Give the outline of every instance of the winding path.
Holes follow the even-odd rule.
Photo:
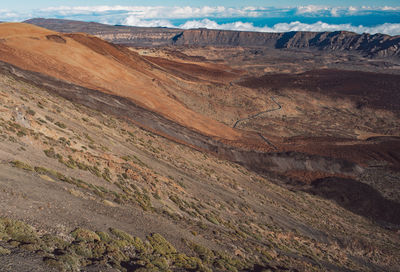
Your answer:
[[[265,113],[276,111],[281,109],[282,107],[274,98],[274,97],[270,96],[271,100],[279,107],[275,108],[260,112],[256,114],[250,116],[246,118],[240,119],[235,122],[233,126],[233,128],[236,128],[238,124],[244,121],[249,120],[250,120],[259,116]]]
[[[276,101],[274,97],[271,96],[270,99],[278,106],[275,108],[264,111],[258,113],[250,116],[246,118],[240,119],[235,122],[233,126],[233,128],[235,128],[237,127],[239,123],[249,120],[250,120],[259,116],[266,113],[276,111],[282,109],[282,106]],[[260,133],[257,133],[265,142],[271,146],[276,150],[277,150],[277,147]]]

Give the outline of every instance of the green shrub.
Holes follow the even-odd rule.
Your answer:
[[[51,158],[55,158],[57,157],[57,153],[55,153],[55,151],[53,147],[49,148],[51,149],[43,150],[43,151],[47,157]]]
[[[173,265],[178,268],[182,268],[186,270],[188,270],[199,271],[201,266],[202,266],[202,262],[199,258],[193,257],[188,257],[187,255],[183,254],[175,254],[173,260]]]
[[[47,120],[50,122],[53,122],[55,120],[51,117],[46,115],[45,118]]]
[[[215,216],[210,214],[207,214],[206,217],[207,220],[212,223],[216,225],[219,225],[219,222]]]
[[[33,171],[33,167],[26,163],[16,160],[14,161],[11,162],[11,163],[13,167],[29,171]]]
[[[109,231],[119,239],[121,240],[125,240],[126,241],[130,243],[128,244],[133,244],[135,240],[134,241],[134,237],[127,233],[121,230],[113,228],[110,228]]]
[[[17,136],[19,137],[22,137],[27,135],[25,131],[21,130],[17,132]]]
[[[69,245],[68,248],[68,252],[75,254],[78,256],[88,258],[92,258],[92,251],[90,246],[93,244],[88,244],[84,241],[75,241]]]
[[[0,256],[5,255],[7,255],[11,253],[11,251],[10,250],[0,246]]]
[[[134,197],[136,201],[141,207],[145,212],[151,208],[151,201],[150,197],[147,194],[143,193],[138,192],[140,191],[135,191],[134,196]]]
[[[76,164],[72,157],[69,155],[68,157],[68,161],[65,161],[61,160],[62,163],[69,168],[73,169],[76,168]]]
[[[80,257],[79,257],[74,254],[61,254],[63,255],[59,255],[55,258],[50,257],[46,257],[44,258],[44,262],[48,265],[55,268],[60,271],[79,271],[80,265]]]
[[[109,234],[105,232],[100,231],[96,231],[96,233],[99,237],[101,241],[108,242],[110,242],[112,240]]]
[[[97,167],[98,166],[87,166],[89,171],[90,172],[98,177],[101,177],[102,175],[100,171]]]
[[[193,249],[204,262],[209,263],[213,260],[215,256],[213,252],[209,249],[200,245],[196,244],[193,244],[192,247]]]
[[[37,113],[35,111],[30,108],[27,108],[29,109],[25,112],[29,115],[35,116],[34,115]]]
[[[152,260],[151,259],[151,264],[153,265],[162,271],[166,271],[169,267],[169,265],[167,259],[164,257],[157,257]]]
[[[82,228],[77,227],[75,230],[71,232],[71,236],[77,241],[92,242],[101,240],[99,236],[99,235],[92,231]]]
[[[110,170],[108,168],[104,168],[102,175],[103,179],[109,182],[112,182]]]
[[[55,125],[63,129],[67,128],[66,127],[66,125],[65,124],[60,122],[56,122]]]
[[[153,248],[154,252],[158,254],[163,255],[172,254],[177,252],[175,248],[161,235],[157,233],[155,233],[148,236],[147,237],[147,238]]]
[[[35,166],[37,167],[34,167],[35,172],[37,172],[39,174],[43,175],[47,175],[55,177],[57,177],[57,172],[53,170],[47,169],[43,167],[39,166]]]
[[[11,239],[17,241],[21,243],[37,243],[39,242],[39,238],[36,233],[32,227],[20,221],[18,221],[6,218],[0,218],[0,230],[2,230],[3,236],[2,240],[3,239]]]
[[[41,238],[43,242],[48,248],[53,249],[63,249],[67,247],[68,245],[68,243],[60,238],[56,236],[48,234],[46,234],[41,237]]]

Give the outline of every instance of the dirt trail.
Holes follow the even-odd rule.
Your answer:
[[[233,128],[235,128],[239,125],[238,124],[244,121],[253,119],[265,113],[276,111],[282,109],[282,107],[271,95],[271,100],[279,107],[271,109],[264,111],[262,111],[256,114],[250,116],[246,118],[240,119],[235,122],[233,126]]]
[[[250,116],[246,118],[240,119],[235,122],[233,126],[233,128],[235,128],[242,122],[253,119],[263,114],[270,112],[276,111],[282,109],[282,107],[271,95],[271,100],[279,107],[263,111],[258,113]],[[264,142],[265,142],[276,150],[278,150],[278,148],[270,141],[264,136],[260,133],[257,133]]]

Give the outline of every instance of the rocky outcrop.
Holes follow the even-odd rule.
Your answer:
[[[220,30],[198,29],[192,30],[185,30],[174,38],[174,44],[179,45],[192,45],[205,46],[209,45],[216,46],[257,46],[276,47],[277,40],[279,40],[283,33],[267,33],[255,32],[233,31]]]
[[[361,52],[366,55],[383,57],[396,56],[400,56],[400,36],[393,37],[388,35],[380,34],[371,35],[366,33],[362,34],[358,34],[344,31],[338,31],[336,32],[290,32],[283,34],[281,38],[277,41],[276,48],[315,48],[320,50],[355,51]]]
[[[357,52],[369,57],[400,57],[400,36],[392,36],[381,34],[358,34],[344,31],[330,32],[302,32],[270,33],[235,31],[200,29],[185,30],[165,28],[154,28],[115,26],[66,20],[50,19],[39,19],[26,20],[25,22],[60,32],[85,32],[94,35],[111,42],[133,46],[169,46],[174,45],[197,46],[232,46],[255,47],[263,47],[279,49],[307,49],[329,51],[344,51]]]
[[[174,44],[181,45],[195,45],[204,46],[208,45],[219,46],[257,46],[268,47],[278,49],[311,49],[341,51],[356,51],[369,56],[385,57],[400,56],[400,36],[390,37],[392,36],[381,34],[358,34],[350,32],[341,31],[333,32],[302,32],[270,33],[246,32],[217,30],[197,29],[199,30],[186,30],[179,34],[174,40]]]

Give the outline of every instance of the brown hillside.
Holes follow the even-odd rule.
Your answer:
[[[0,60],[10,63],[24,69],[41,73],[92,89],[114,94],[131,99],[134,102],[183,125],[201,132],[207,135],[230,140],[238,140],[242,137],[241,133],[222,124],[190,110],[174,99],[168,96],[168,93],[159,86],[160,81],[164,82],[168,81],[167,75],[157,70],[151,71],[150,64],[139,56],[132,52],[118,48],[97,38],[84,34],[61,34],[28,24],[14,23],[2,23],[0,27]]]

